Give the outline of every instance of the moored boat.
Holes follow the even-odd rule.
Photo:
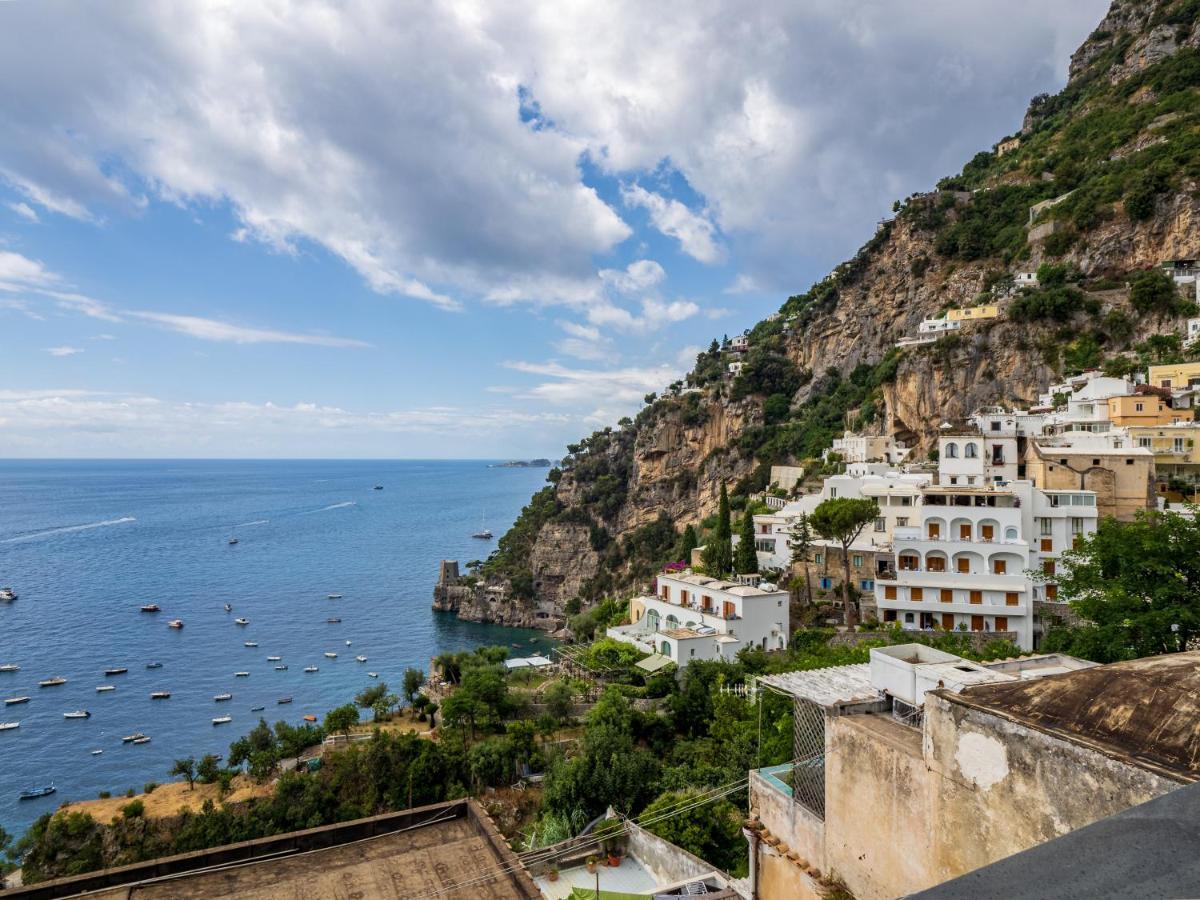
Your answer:
[[[317,717],[311,714],[307,714],[303,716],[304,721],[314,723],[317,721]]]
[[[111,692],[115,690],[115,686],[111,685],[101,685],[96,687],[96,692],[99,693]]]
[[[232,699],[232,693],[223,693],[214,696],[213,698],[215,702],[221,702],[228,701]]]
[[[235,677],[248,677],[251,673],[245,671],[235,672]]]
[[[233,608],[231,604],[225,602],[224,606],[224,610],[227,612],[231,612]]]
[[[282,697],[277,700],[277,704],[289,704],[293,702],[293,698],[289,696],[287,697]]]
[[[91,714],[88,710],[76,710],[74,711],[66,712],[63,714],[65,719],[83,719],[90,718]]]
[[[144,736],[137,737],[132,740],[132,744],[145,744],[150,742],[152,738],[142,735]]]
[[[20,727],[20,721],[14,721],[12,722],[0,722],[0,731],[8,730],[12,730]]]
[[[182,629],[184,625],[183,621],[179,619],[175,619],[168,622],[168,627],[172,629]]]
[[[10,663],[0,664],[0,672],[16,672],[20,670],[20,666],[16,664]]]
[[[0,602],[10,602],[18,599],[18,596],[12,588],[6,587],[0,589]]]
[[[111,676],[123,674],[127,673],[128,669],[125,667],[117,667],[111,668],[105,670],[104,674],[107,676]]]
[[[267,661],[272,662],[277,662],[281,661],[282,657],[278,655],[272,655],[267,657]]]
[[[288,671],[288,664],[280,664],[275,666],[275,671]]]
[[[67,679],[60,676],[56,676],[39,682],[39,687],[48,687],[61,685],[67,683]]]
[[[254,641],[246,641],[243,646],[250,648],[255,648],[259,646],[258,642]]]
[[[21,791],[19,797],[20,800],[28,800],[50,795],[56,792],[56,788],[53,783],[47,786]]]
[[[98,749],[91,751],[91,755],[95,756],[102,755],[104,751],[102,750],[104,749]]]
[[[257,706],[251,708],[252,713],[253,712],[257,712],[265,710],[265,706]]]
[[[369,677],[376,678],[378,678],[378,673],[373,671],[369,672],[368,673]]]
[[[340,617],[334,617],[332,618],[328,618],[327,621],[328,624],[338,624],[342,621]]]
[[[342,599],[343,595],[340,593],[331,593],[327,595],[327,599],[333,600]]]
[[[239,539],[236,537],[230,537],[227,543],[231,546],[239,544]]]
[[[368,657],[364,655],[356,655],[356,661],[360,663],[364,663],[368,661]]]
[[[338,654],[330,651],[331,652],[325,652],[324,654],[325,658],[336,659]]]
[[[169,699],[171,696],[171,692],[167,691],[155,691],[150,694],[150,698],[155,700],[162,699]]]
[[[157,669],[162,668],[163,664],[157,661],[153,661],[146,664],[146,669]]]
[[[314,665],[309,666],[305,667],[304,672],[309,673],[314,673],[319,671],[318,667]]]
[[[382,484],[377,484],[375,485],[374,485],[373,489],[377,491],[381,491],[385,488]]]
[[[350,646],[352,645],[352,641],[348,639],[345,642],[345,646]]]
[[[140,607],[140,611],[144,613],[156,613],[162,610],[159,605],[154,603],[145,604]]]
[[[249,623],[248,619],[239,617],[239,618],[235,619],[235,624],[242,626],[248,625]]]
[[[123,743],[131,743],[136,741],[141,738],[145,738],[145,734],[140,732],[135,732],[134,734],[127,736],[123,737],[122,740]]]
[[[232,721],[232,718],[229,714],[224,716],[216,717],[212,719],[213,726],[228,723]]]
[[[31,700],[29,696],[18,696],[16,697],[8,698],[4,701],[5,705],[14,705],[27,703]]]

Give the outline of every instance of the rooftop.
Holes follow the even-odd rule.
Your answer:
[[[869,663],[830,667],[803,671],[782,673],[760,678],[759,683],[799,698],[809,700],[821,706],[832,706],[845,703],[869,702],[878,699],[879,691],[873,686]]]
[[[1200,652],[1185,652],[1087,668],[1039,679],[973,686],[950,699],[954,702],[983,710],[1093,748],[1098,751],[1182,782],[1200,781]]]
[[[698,587],[703,587],[711,590],[722,591],[739,596],[763,596],[778,593],[786,593],[786,591],[766,591],[760,587],[724,581],[706,576],[690,572],[678,574],[665,573],[658,576],[659,579],[668,579]]]
[[[460,800],[185,854],[19,888],[3,895],[24,900],[83,895],[108,900],[130,897],[135,891],[139,898],[205,898],[226,897],[253,900],[283,900],[316,897],[354,897],[405,900],[431,895],[488,897],[494,900],[531,900],[540,896],[535,883],[487,816],[474,800]],[[475,882],[466,894],[455,887],[466,882]]]

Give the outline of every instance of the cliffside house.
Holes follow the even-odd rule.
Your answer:
[[[747,352],[750,345],[749,336],[746,334],[741,334],[733,337],[730,341],[730,349],[732,352],[743,353]]]
[[[1147,377],[1148,383],[1153,386],[1169,389],[1173,391],[1200,386],[1200,362],[1192,362],[1153,366],[1149,367]]]
[[[947,319],[958,323],[995,319],[1000,316],[1000,310],[997,305],[988,305],[952,309],[947,312]]]
[[[892,435],[864,435],[845,430],[842,437],[834,439],[830,448],[821,455],[827,460],[831,454],[838,454],[846,464],[883,463],[890,465],[898,465],[906,459],[912,449],[895,440]]]
[[[1155,459],[1150,449],[1130,446],[1118,448],[1048,444],[1044,445],[1035,442],[1030,445],[1025,461],[1027,476],[1036,487],[1044,491],[1076,491],[1095,492],[1097,511],[1100,517],[1114,517],[1123,521],[1133,520],[1138,511],[1155,507]]]
[[[996,146],[996,153],[997,157],[1002,157],[1018,149],[1021,145],[1021,138],[1018,136],[999,142]]]
[[[630,625],[608,628],[607,636],[632,644],[647,653],[657,653],[684,667],[693,660],[733,660],[740,648],[751,647],[773,650],[786,648],[790,636],[789,593],[767,582],[756,586],[722,581],[689,572],[676,575],[659,574],[654,584],[655,594],[635,596],[630,602]]]
[[[758,684],[791,695],[794,705],[794,763],[751,772],[749,843],[751,895],[764,900],[819,897],[815,875],[839,881],[858,900],[904,896],[961,875],[1200,780],[1200,653],[1182,653],[1102,666],[1058,654],[978,664],[918,644],[871,649],[871,663],[768,676]]]
[[[1196,284],[1200,275],[1200,260],[1194,259],[1178,259],[1165,261],[1160,264],[1160,270],[1169,276],[1177,284]]]

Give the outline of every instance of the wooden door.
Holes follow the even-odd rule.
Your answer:
[[[971,526],[969,523],[960,524],[960,540],[969,541],[972,539],[972,533]]]
[[[951,613],[943,613],[941,617],[942,619],[942,629],[949,631],[953,631],[955,627],[955,616]]]
[[[984,617],[981,615],[973,615],[971,618],[971,630],[977,632],[984,631]]]
[[[981,525],[981,532],[982,540],[987,541],[992,541],[994,534],[994,527],[991,525]]]
[[[956,561],[956,568],[958,573],[969,573],[970,567],[969,559],[965,558],[961,558]]]
[[[1008,631],[1008,618],[1005,616],[997,616],[995,619],[995,630],[998,632],[1004,632]]]
[[[953,589],[942,588],[940,592],[940,601],[944,603],[949,603],[953,602]]]

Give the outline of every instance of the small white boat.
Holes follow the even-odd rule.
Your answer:
[[[232,611],[232,605],[228,603],[224,604],[224,609],[227,613]]]
[[[172,629],[178,630],[183,628],[184,624],[182,620],[178,619],[175,619],[168,622],[168,627]]]
[[[132,744],[145,744],[150,742],[152,738],[142,735],[144,736],[137,737],[132,740]]]
[[[5,587],[0,589],[0,602],[10,602],[19,598],[12,588]]]
[[[342,599],[343,595],[340,593],[331,593],[327,595],[327,599],[333,600]]]
[[[242,626],[248,625],[249,623],[248,619],[238,617],[240,618],[235,619],[235,624]]]
[[[18,696],[16,697],[8,698],[4,701],[5,705],[14,705],[27,703],[31,700],[29,696]]]
[[[91,755],[95,756],[102,755],[104,751],[102,750],[104,749],[98,749],[91,751]]]
[[[356,656],[356,661],[360,663],[365,663],[369,658],[364,655]]]
[[[10,730],[14,729],[19,728],[20,724],[19,720],[14,722],[0,722],[0,731],[6,730]]]
[[[350,646],[352,645],[352,641],[350,640],[346,640],[345,643],[346,646]]]
[[[254,641],[246,641],[243,646],[250,648],[255,648],[259,646],[258,642]]]
[[[122,739],[123,743],[130,743],[135,742],[140,739],[146,737],[144,734],[145,733],[137,732]]]
[[[96,692],[99,693],[111,692],[115,690],[115,686],[111,685],[101,685],[96,687]]]
[[[288,671],[288,664],[280,664],[275,666],[275,671]]]
[[[376,678],[378,677],[378,673],[373,671],[369,672],[368,673],[369,677]]]
[[[239,543],[239,539],[235,537],[231,537],[228,541],[228,545],[236,545]]]
[[[316,666],[309,666],[304,668],[304,672],[309,673],[314,673],[319,671],[319,668]]]
[[[20,670],[20,666],[16,664],[10,663],[0,664],[0,672],[16,672]]]
[[[267,661],[272,662],[277,662],[281,661],[282,657],[277,655],[267,656]]]
[[[228,715],[212,718],[212,723],[214,726],[228,723],[232,721],[232,717]]]
[[[325,652],[324,654],[325,658],[336,659],[338,654],[335,652]]]
[[[245,671],[235,672],[235,677],[248,677],[251,673]]]
[[[215,697],[213,698],[215,702],[221,702],[228,701],[232,699],[232,693],[224,693],[213,696]]]
[[[75,710],[63,714],[65,719],[83,719],[90,718],[90,712],[86,710]]]
[[[168,691],[155,691],[150,694],[150,698],[155,700],[164,699],[168,699],[171,697],[171,693]]]
[[[157,661],[153,661],[146,664],[145,669],[157,669],[162,668],[163,664]]]
[[[48,687],[61,685],[67,683],[67,679],[60,676],[56,676],[39,682],[39,687]]]

